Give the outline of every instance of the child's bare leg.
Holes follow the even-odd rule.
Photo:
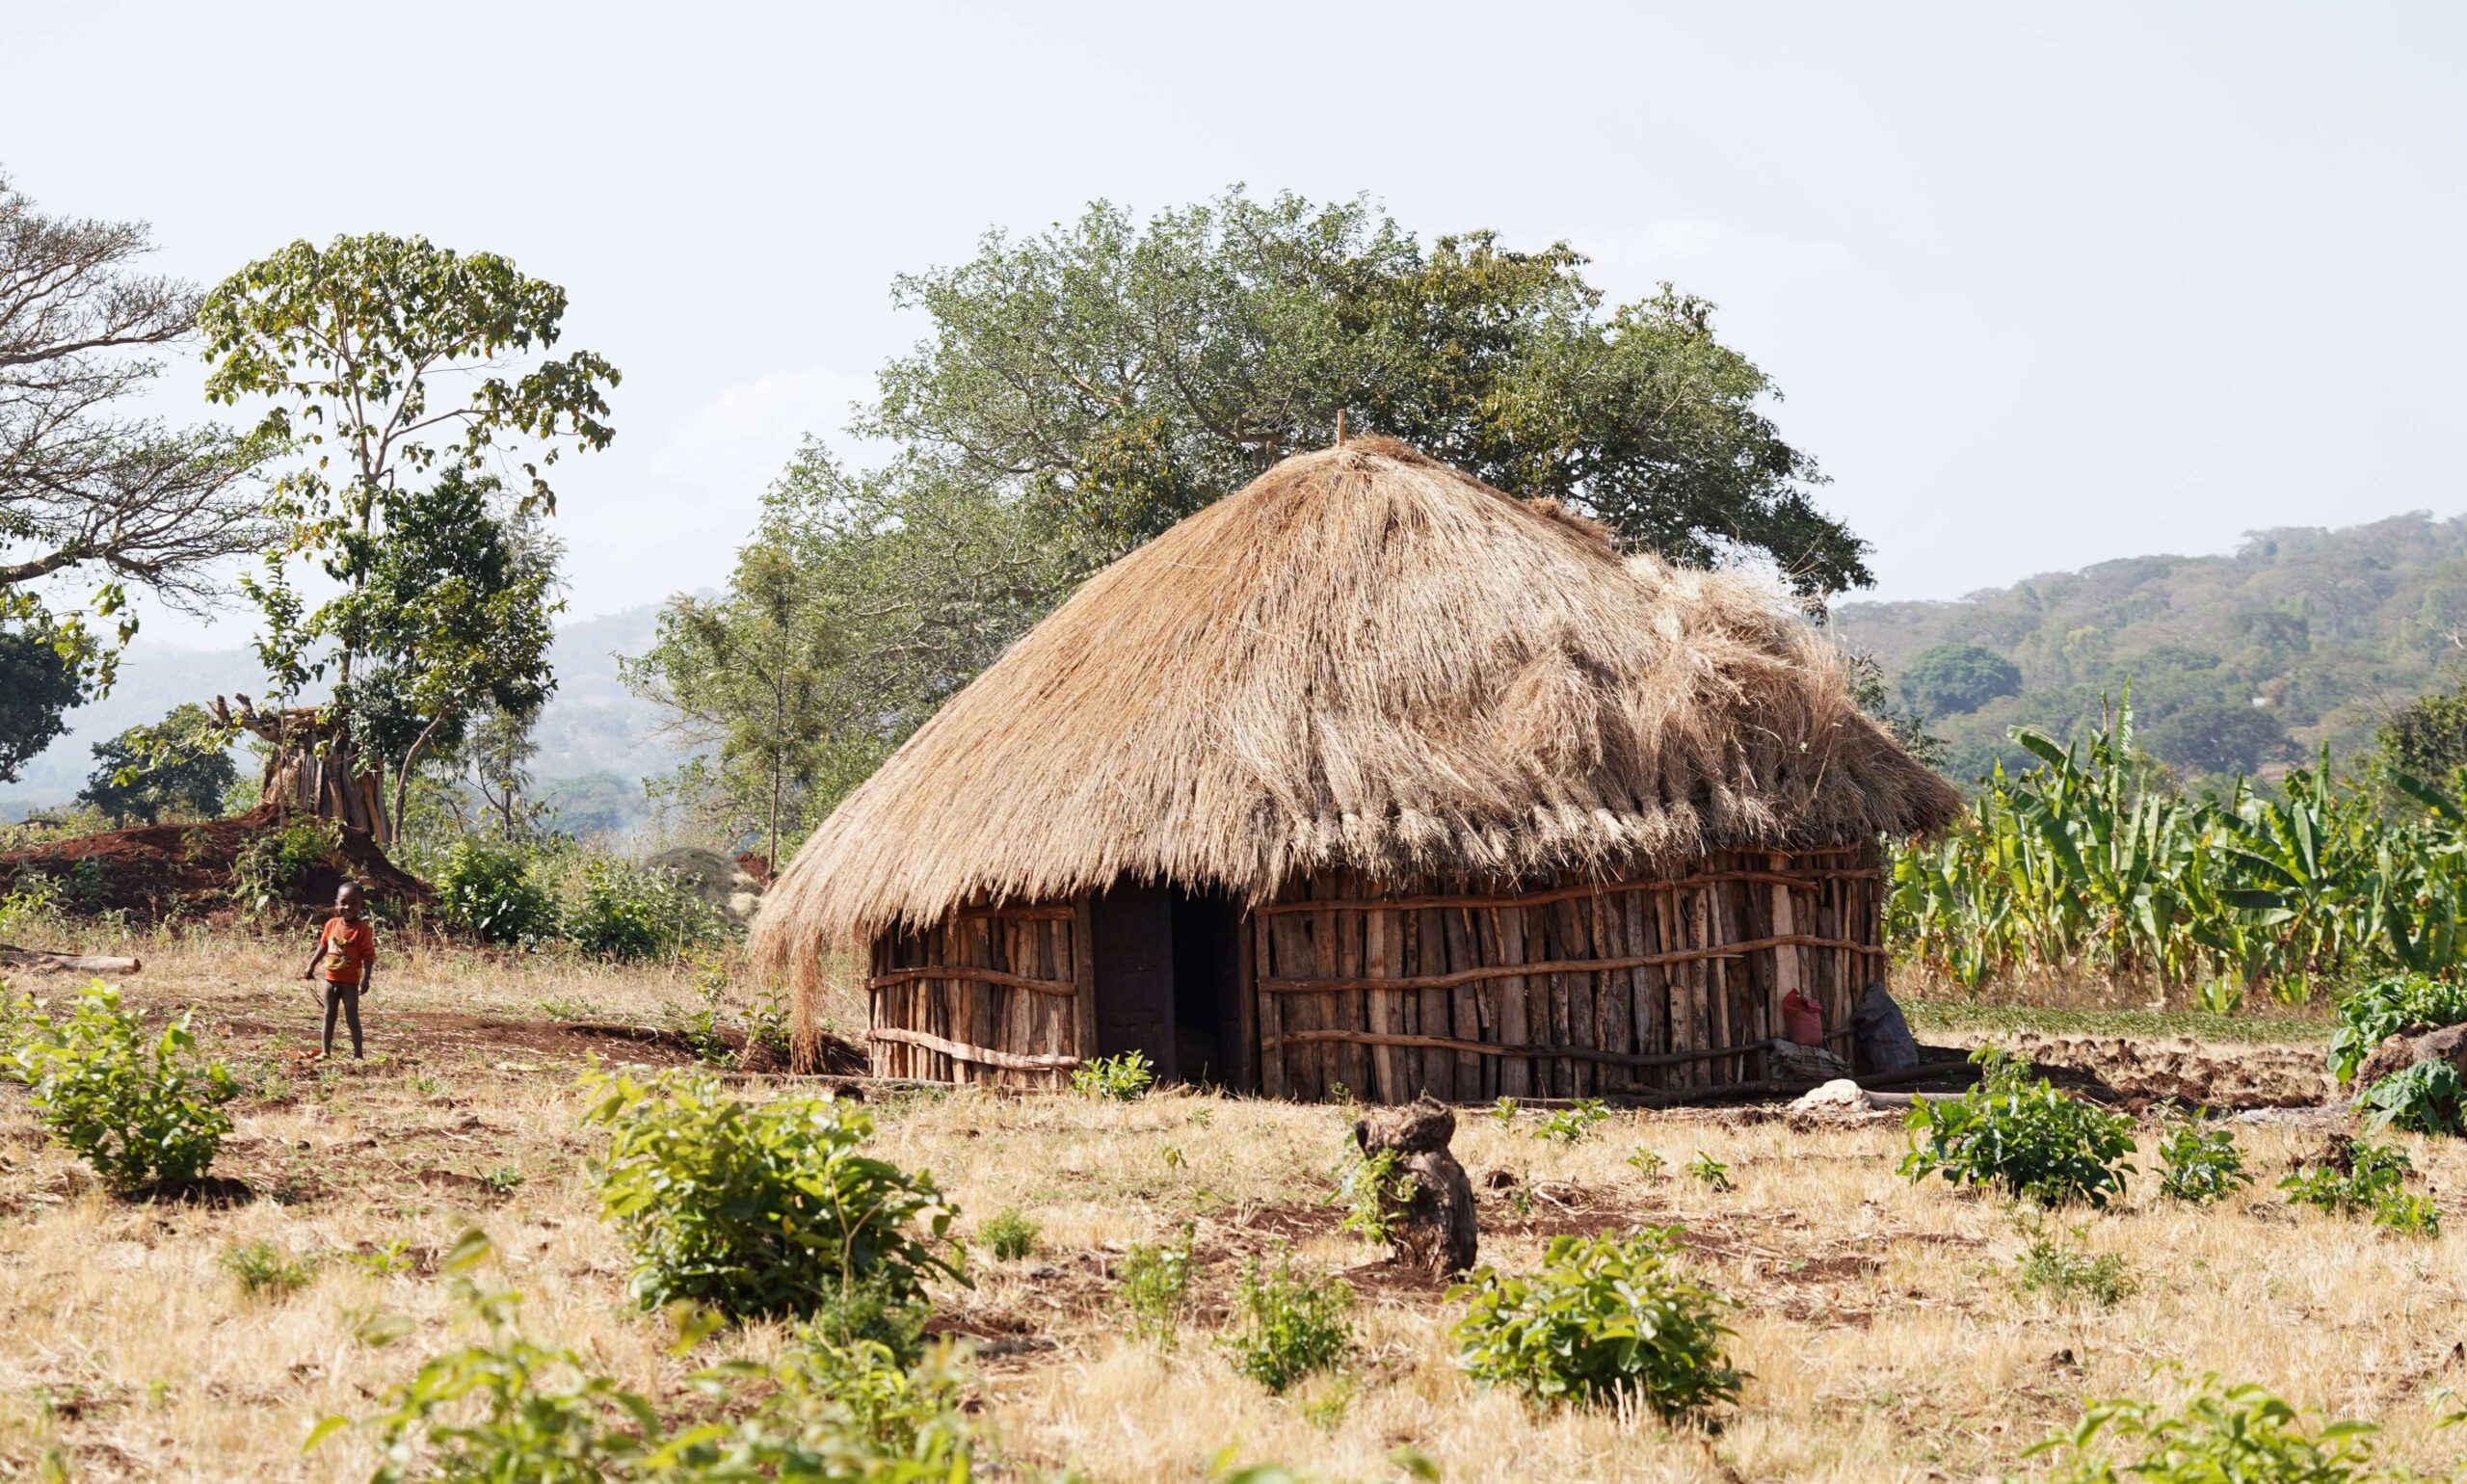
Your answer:
[[[361,1059],[364,1055],[361,1022],[359,1009],[359,987],[356,984],[340,986],[344,1013],[348,1020],[355,1059]]]
[[[325,1008],[322,1049],[325,1056],[331,1058],[332,1054],[337,1016],[342,1004],[341,998],[345,986],[329,980],[325,986]]]

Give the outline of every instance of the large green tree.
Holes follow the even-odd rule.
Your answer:
[[[134,820],[151,826],[172,810],[213,818],[239,775],[227,749],[227,737],[198,703],[182,703],[154,725],[133,728],[90,748],[97,765],[78,798],[122,825]]]
[[[562,287],[520,273],[509,258],[385,234],[338,237],[323,248],[302,241],[240,270],[208,295],[197,314],[211,365],[206,393],[217,402],[267,401],[257,433],[299,451],[273,484],[273,510],[283,525],[258,574],[243,582],[265,617],[257,648],[285,701],[332,676],[332,698],[310,726],[244,703],[240,720],[277,744],[269,784],[292,768],[316,781],[290,790],[324,809],[384,833],[384,808],[375,784],[389,755],[363,752],[350,726],[354,711],[403,710],[405,684],[430,692],[409,704],[429,719],[466,712],[471,695],[508,682],[471,680],[473,649],[501,649],[537,668],[535,682],[545,684],[544,647],[534,645],[545,585],[530,585],[530,611],[483,585],[451,590],[428,602],[421,623],[385,623],[374,601],[430,560],[414,547],[437,529],[424,513],[463,500],[501,471],[513,486],[496,519],[518,521],[555,510],[549,469],[567,450],[604,448],[613,437],[605,395],[620,376],[602,357],[585,350],[554,357],[568,302]],[[311,605],[290,578],[302,562],[322,572],[333,596]],[[370,738],[401,764],[417,751],[413,737]]]
[[[0,781],[60,730],[62,710],[109,687],[117,655],[137,626],[126,595],[136,589],[177,610],[199,612],[218,596],[222,563],[263,544],[262,497],[253,477],[265,442],[211,427],[178,429],[131,410],[162,367],[149,354],[190,338],[199,296],[193,286],[142,269],[154,245],[146,225],[47,214],[0,175]],[[34,655],[31,645],[56,649],[60,664]],[[60,594],[81,589],[71,603],[58,606]]]
[[[810,441],[769,491],[760,521],[720,597],[672,599],[650,650],[621,663],[627,685],[668,710],[673,732],[698,755],[655,792],[685,807],[718,836],[758,838],[774,861],[938,706],[1039,617],[1062,584],[1063,554],[1022,503],[916,461],[901,461],[878,474],[852,477]]]
[[[1078,572],[1115,557],[1298,450],[1330,442],[1340,411],[1356,430],[1393,435],[1520,496],[1553,496],[1596,516],[1631,544],[1700,565],[1740,552],[1772,560],[1801,592],[1817,596],[1870,583],[1863,543],[1815,505],[1816,463],[1784,439],[1764,409],[1777,392],[1763,371],[1714,336],[1710,304],[1671,290],[1607,308],[1570,246],[1512,252],[1488,231],[1421,242],[1362,200],[1318,206],[1288,195],[1260,202],[1238,192],[1138,225],[1122,209],[1099,202],[1076,223],[1023,241],[989,234],[972,262],[898,279],[896,300],[931,316],[931,337],[883,373],[881,401],[862,425],[948,472],[1045,507],[1070,538]]]

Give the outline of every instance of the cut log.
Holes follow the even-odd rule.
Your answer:
[[[1446,1279],[1470,1274],[1477,1259],[1478,1236],[1471,1181],[1448,1149],[1455,1127],[1453,1112],[1426,1093],[1409,1104],[1375,1110],[1353,1126],[1357,1144],[1366,1157],[1386,1149],[1398,1153],[1397,1169],[1413,1178],[1410,1195],[1402,1202],[1390,1201],[1392,1249],[1401,1262]]]
[[[40,972],[76,972],[99,974],[131,974],[140,971],[143,963],[138,958],[70,954],[0,944],[0,967],[22,968]]]

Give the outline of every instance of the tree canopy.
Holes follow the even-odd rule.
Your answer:
[[[223,736],[201,705],[188,702],[173,708],[160,723],[130,729],[91,748],[97,765],[77,799],[101,810],[117,824],[155,824],[169,811],[214,817],[239,776]]]
[[[0,628],[0,782],[14,782],[22,766],[41,754],[66,729],[65,712],[82,701],[85,687],[76,666],[49,635],[13,626]]]
[[[1627,543],[1698,565],[1739,553],[1769,558],[1801,593],[1822,595],[1870,583],[1865,543],[1816,506],[1817,464],[1784,439],[1763,406],[1779,394],[1764,372],[1713,335],[1711,304],[1672,290],[1607,309],[1571,246],[1513,252],[1489,231],[1439,238],[1427,247],[1363,199],[1318,206],[1287,194],[1262,203],[1237,191],[1138,225],[1120,208],[1100,201],[1076,223],[1021,242],[990,233],[973,261],[898,279],[895,299],[931,316],[931,337],[883,372],[881,401],[862,425],[961,479],[1021,496],[1050,512],[1081,572],[1112,559],[1296,451],[1331,442],[1340,411],[1361,431],[1392,435],[1519,496],[1553,496],[1605,521]]]
[[[1932,648],[1913,656],[1899,679],[1905,700],[1925,717],[1969,713],[1997,698],[2018,694],[2024,681],[2020,669],[2002,655],[1976,645],[1949,644]]]

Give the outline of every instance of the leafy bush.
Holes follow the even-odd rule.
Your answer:
[[[2127,1259],[2115,1253],[2092,1254],[2086,1250],[2086,1227],[2074,1227],[2065,1237],[2034,1222],[2024,1228],[2030,1243],[2016,1263],[2012,1284],[2018,1291],[2042,1294],[2059,1302],[2086,1299],[2102,1307],[2111,1307],[2137,1287]]]
[[[371,1433],[383,1460],[375,1480],[521,1480],[528,1484],[717,1484],[723,1480],[869,1481],[873,1484],[956,1484],[972,1476],[973,1438],[959,1410],[961,1379],[942,1355],[910,1365],[883,1344],[805,1333],[774,1366],[736,1361],[689,1377],[723,1419],[677,1428],[647,1397],[623,1389],[574,1350],[541,1346],[518,1328],[518,1295],[482,1292],[459,1277],[456,1285],[469,1314],[489,1326],[488,1340],[435,1357],[386,1397],[387,1412],[358,1422],[329,1417],[309,1436],[310,1448],[354,1426]]]
[[[2124,1191],[2132,1166],[2124,1160],[2134,1150],[2134,1119],[2064,1096],[2043,1078],[2029,1078],[2026,1066],[1992,1048],[1984,1048],[1972,1058],[1983,1068],[1981,1081],[1957,1100],[1916,1098],[1904,1123],[1915,1138],[1898,1170],[1915,1182],[1935,1172],[1955,1184],[1994,1184],[2049,1207],[2082,1201],[2100,1207]]]
[[[465,839],[457,842],[432,878],[437,890],[437,914],[446,927],[494,943],[517,943],[555,937],[559,924],[558,906],[552,894],[533,877],[527,856],[520,850],[492,846]]]
[[[2339,1000],[2338,1019],[2329,1046],[2330,1069],[2341,1083],[2352,1081],[2365,1059],[2385,1040],[2416,1026],[2439,1027],[2467,1020],[2467,983],[2437,981],[2420,974],[2400,974],[2376,980]]]
[[[1615,1237],[1553,1237],[1541,1267],[1530,1277],[1505,1277],[1487,1267],[1450,1292],[1469,1301],[1468,1314],[1454,1327],[1462,1368],[1482,1382],[1514,1386],[1539,1404],[1596,1403],[1632,1396],[1668,1419],[1736,1398],[1744,1378],[1725,1359],[1722,1339],[1732,1333],[1718,1318],[1728,1302],[1688,1276],[1677,1261],[1682,1250],[1678,1228],[1661,1228]]]
[[[36,1116],[50,1131],[88,1161],[110,1188],[122,1194],[150,1185],[178,1186],[206,1172],[232,1125],[222,1105],[237,1096],[239,1087],[219,1062],[197,1066],[189,1014],[183,1013],[148,1045],[141,1030],[141,1016],[121,1009],[118,991],[95,981],[80,996],[66,1024],[37,1013],[23,1018],[12,1052],[12,1064],[30,1089]]]
[[[1607,1108],[1599,1099],[1576,1099],[1568,1108],[1552,1112],[1533,1132],[1533,1137],[1541,1140],[1573,1145],[1590,1138],[1596,1126],[1612,1116]]]
[[[2174,1123],[2159,1148],[2162,1166],[2160,1191],[2166,1198],[2196,1205],[2217,1201],[2251,1183],[2252,1176],[2244,1169],[2241,1152],[2231,1131],[2221,1128],[2206,1128],[2199,1122],[2188,1119]]]
[[[294,1257],[268,1240],[261,1239],[243,1244],[235,1243],[224,1249],[217,1260],[239,1282],[244,1291],[252,1297],[282,1296],[307,1286],[315,1278],[315,1264],[306,1259]]]
[[[1288,1255],[1281,1255],[1273,1266],[1251,1259],[1239,1280],[1234,1301],[1234,1324],[1222,1341],[1235,1372],[1280,1395],[1310,1374],[1336,1368],[1352,1347],[1352,1289],[1340,1278],[1297,1267]]]
[[[647,1085],[595,1072],[583,1080],[601,1100],[583,1117],[610,1130],[608,1156],[597,1165],[604,1212],[625,1237],[636,1260],[631,1291],[647,1307],[685,1298],[732,1316],[809,1314],[859,1283],[881,1282],[894,1298],[914,1297],[931,1273],[961,1279],[959,1269],[937,1251],[955,1214],[930,1178],[861,1153],[874,1126],[867,1111],[834,1100],[791,1099],[757,1103],[724,1097],[710,1077],[666,1073]]]
[[[1667,1168],[1667,1159],[1657,1151],[1640,1144],[1628,1157],[1626,1162],[1644,1179],[1659,1179]]]
[[[2128,1475],[2146,1484],[2358,1484],[2394,1477],[2372,1468],[2371,1423],[2338,1422],[2309,1433],[2294,1407],[2255,1385],[2220,1389],[2214,1374],[2178,1413],[2170,1415],[2150,1403],[2127,1400],[2100,1402],[2088,1408],[2078,1427],[2034,1445],[2029,1454],[2070,1451],[2071,1467],[2056,1477],[2060,1484],[2112,1484]],[[2103,1437],[2126,1445],[2132,1461],[2121,1465],[2101,1445]]]
[[[2394,1126],[2405,1131],[2428,1135],[2461,1133],[2461,1101],[2467,1091],[2454,1066],[2445,1061],[2425,1061],[2376,1080],[2357,1100],[2368,1131],[2379,1133]]]
[[[2429,1202],[2403,1190],[2413,1163],[2401,1150],[2356,1140],[2336,1142],[2325,1156],[2299,1162],[2278,1184],[2291,1202],[2342,1215],[2369,1214],[2376,1224],[2410,1235],[2438,1236],[2440,1230],[2440,1210]]]
[[[595,860],[584,863],[582,889],[566,915],[566,938],[587,955],[622,962],[670,959],[723,936],[722,920],[676,873],[636,868],[616,861]]]
[[[1037,1224],[1029,1220],[1015,1206],[999,1212],[980,1227],[977,1241],[998,1261],[1014,1261],[1024,1259],[1033,1251],[1039,1232]]]
[[[1074,1070],[1071,1079],[1072,1090],[1083,1095],[1119,1100],[1133,1100],[1143,1096],[1154,1081],[1154,1066],[1142,1051],[1133,1050],[1114,1056],[1094,1058]]]
[[[1393,1148],[1383,1148],[1366,1155],[1349,1139],[1343,1156],[1333,1173],[1335,1186],[1326,1203],[1345,1210],[1338,1229],[1358,1233],[1367,1242],[1383,1246],[1390,1242],[1395,1224],[1416,1191],[1413,1174],[1400,1168],[1401,1155]]]
[[[1118,1271],[1117,1293],[1129,1317],[1135,1335],[1170,1349],[1187,1304],[1193,1232],[1186,1224],[1176,1242],[1158,1245],[1133,1244],[1127,1254]]]
[[[244,909],[255,914],[272,911],[287,898],[311,870],[333,860],[342,847],[341,827],[332,820],[301,812],[287,816],[279,827],[252,835],[235,855],[232,867],[231,895]]]

